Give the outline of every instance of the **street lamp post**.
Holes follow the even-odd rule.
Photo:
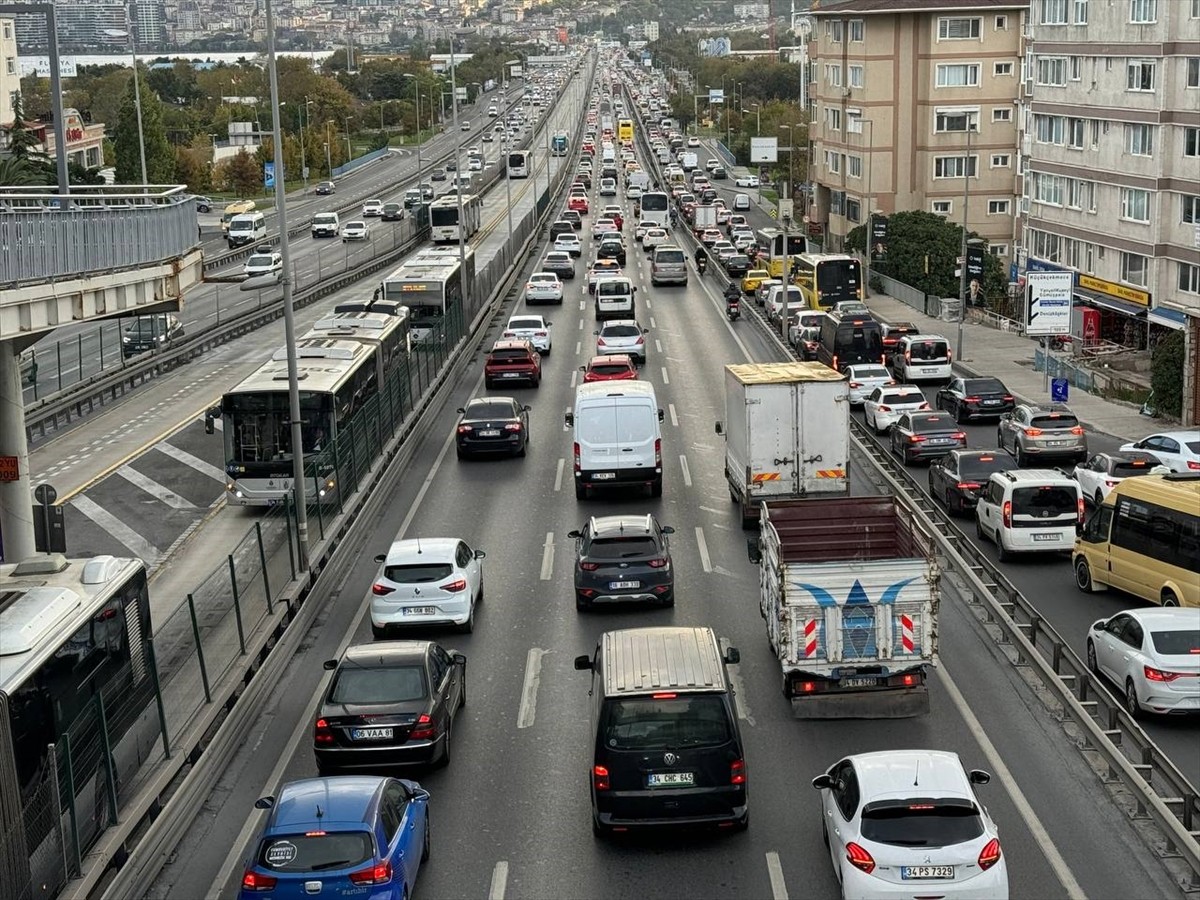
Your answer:
[[[326,158],[328,175],[332,180],[332,173],[331,156],[330,145],[328,141],[323,142]]]
[[[866,150],[868,154],[867,167],[866,206],[865,265],[863,283],[864,298],[868,295],[870,287],[870,276],[873,247],[873,213],[872,209],[873,201],[872,180],[874,151],[873,146],[873,119],[859,119],[862,124],[869,126],[869,133],[867,137]]]
[[[961,258],[960,271],[960,311],[957,328],[957,357],[961,361],[963,357],[963,324],[965,317],[967,298],[967,255],[969,222],[968,212],[971,160],[971,136],[974,129],[969,112],[967,118],[966,143],[966,151],[964,159],[964,179],[962,235],[960,253]]]
[[[145,151],[142,111],[140,96],[140,80],[136,54],[135,39],[128,5],[125,9],[126,28],[122,30],[118,29],[103,29],[106,35],[112,37],[123,37],[128,39],[134,78],[134,91],[135,109],[138,132],[138,140],[141,176],[142,185],[148,185],[148,178]]]
[[[423,165],[422,163],[420,105],[420,84],[418,76],[412,73],[404,73],[404,77],[413,79],[414,88],[416,133],[418,163],[417,176],[417,187],[421,194],[422,203],[424,201],[424,195],[421,183],[422,169]]]
[[[460,271],[463,284],[463,303],[464,323],[471,305],[474,284],[467,281],[467,268],[465,264],[465,248],[463,198],[463,192],[460,187],[456,192],[459,225],[458,236]],[[456,184],[461,168],[462,139],[459,118],[456,75],[456,62],[453,37],[450,38],[450,59],[453,126],[455,134],[455,162]],[[443,319],[446,312],[443,305]]]
[[[794,222],[794,204],[790,213],[786,213],[781,217],[784,225],[783,252],[783,270],[781,274],[782,284],[781,335],[785,345],[788,341],[788,328],[790,319],[789,302],[789,290],[791,275],[790,234],[791,226]],[[779,129],[788,131],[789,153],[789,167],[788,198],[790,202],[794,192],[794,160],[795,154],[793,125],[781,125]]]

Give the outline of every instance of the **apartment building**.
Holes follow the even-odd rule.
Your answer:
[[[0,18],[0,126],[10,125],[13,121],[13,98],[20,90],[20,78],[14,20],[10,18]]]
[[[823,227],[829,249],[841,249],[850,230],[866,222],[871,210],[885,213],[921,209],[941,215],[987,238],[989,252],[1007,261],[1011,260],[1017,197],[1017,102],[1020,88],[1022,27],[1029,0],[823,0],[810,11],[814,25],[810,41],[809,144],[810,222]]]
[[[1076,272],[1076,302],[1097,311],[1080,320],[1092,323],[1077,338],[1145,349],[1173,328],[1186,331],[1188,348],[1184,417],[1186,425],[1200,421],[1200,168],[1200,0],[1033,0],[1030,11],[1021,111],[1021,200],[1019,261],[1023,270],[1066,269]]]

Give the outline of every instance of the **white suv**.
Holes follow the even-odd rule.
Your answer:
[[[998,557],[1003,563],[1014,553],[1046,552],[1069,552],[1073,549],[1077,528],[1083,522],[1084,500],[1078,482],[1058,470],[1046,469],[1015,469],[992,474],[979,496],[976,508],[976,529],[979,539],[989,539],[996,544]]]
[[[918,335],[908,335],[901,338],[892,356],[891,363],[896,380],[908,383],[919,381],[937,381],[948,382],[952,377],[952,353],[948,340],[940,335],[922,334]]]

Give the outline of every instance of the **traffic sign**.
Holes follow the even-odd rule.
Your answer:
[[[1026,333],[1031,336],[1061,335],[1070,334],[1071,326],[1074,276],[1072,272],[1041,272],[1029,271],[1027,275]]]
[[[1053,378],[1051,381],[1051,398],[1052,402],[1065,403],[1069,402],[1069,380],[1066,378]]]
[[[0,456],[0,482],[14,482],[19,480],[18,456]]]

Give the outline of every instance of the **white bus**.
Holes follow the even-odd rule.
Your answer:
[[[530,174],[531,162],[530,164],[531,151],[527,150],[516,150],[508,152],[507,163],[507,174],[510,179],[528,178]]]
[[[403,303],[409,310],[408,320],[412,343],[416,345],[428,340],[441,331],[441,321],[449,310],[462,304],[468,287],[474,283],[475,269],[474,249],[465,247],[465,272],[460,264],[458,247],[431,247],[420,251],[406,261],[383,280],[381,292],[382,300]]]
[[[639,223],[648,227],[654,225],[666,228],[669,223],[669,197],[665,192],[651,191],[642,194],[640,201],[640,214]]]
[[[431,240],[435,243],[457,243],[461,236],[464,241],[468,240],[481,228],[482,210],[482,198],[471,193],[460,196],[451,194],[439,198],[430,205]],[[461,203],[462,222],[460,226],[460,201]]]

